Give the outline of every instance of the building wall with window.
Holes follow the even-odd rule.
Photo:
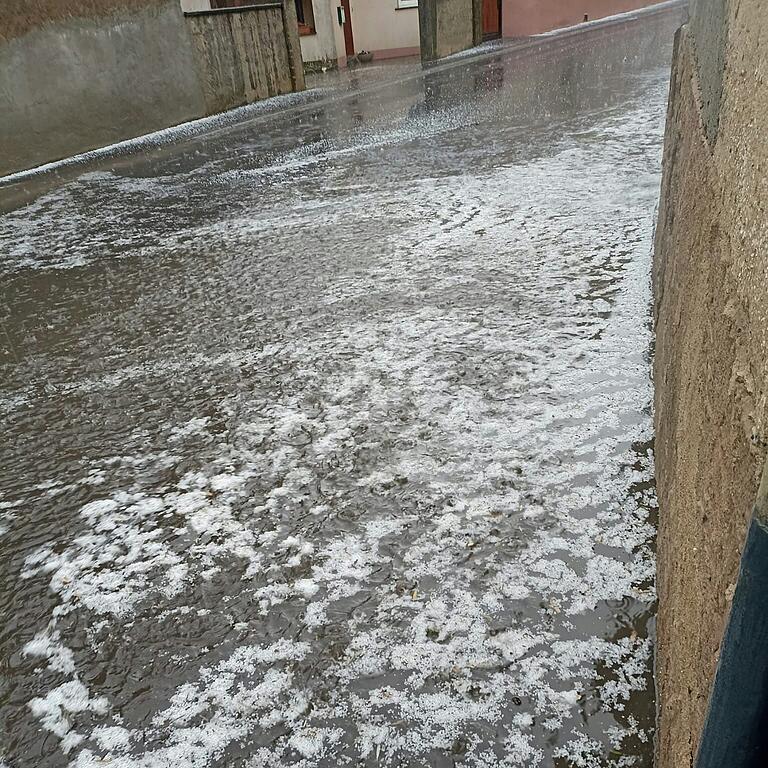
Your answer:
[[[295,0],[300,39],[301,55],[306,68],[310,70],[336,66],[345,64],[343,30],[338,21],[335,0]],[[191,12],[209,10],[213,8],[234,7],[243,6],[260,2],[260,0],[180,0],[183,12]],[[415,0],[405,0],[410,3]]]
[[[376,59],[418,55],[420,51],[418,10],[418,0],[350,0],[350,16],[355,53],[371,51]],[[305,24],[300,26],[302,58],[308,68],[336,64],[341,67],[346,65],[346,50],[343,27],[339,22],[337,10],[341,4],[341,0],[296,0],[300,21],[303,13]]]
[[[418,9],[416,0],[351,0],[351,13],[354,42],[356,53],[364,50],[373,52],[377,59],[411,55],[418,55],[420,51]]]
[[[345,64],[343,30],[338,21],[336,9],[338,3],[333,0],[297,0],[297,17],[300,10],[303,14],[299,18],[300,40],[303,63],[308,68],[332,67]]]

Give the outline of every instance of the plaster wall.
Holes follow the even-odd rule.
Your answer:
[[[397,0],[351,0],[351,14],[355,51],[367,50],[373,52],[377,58],[402,55],[417,54],[419,50],[419,15],[417,7],[398,9]]]
[[[519,37],[538,34],[584,22],[586,15],[590,21],[619,13],[633,10],[654,4],[655,0],[502,0],[502,36],[507,37]]]
[[[88,17],[61,16],[35,26],[25,25],[20,35],[0,45],[0,101],[4,105],[0,129],[0,172],[19,170],[204,115],[204,100],[178,0],[166,0],[138,5],[129,2],[123,7],[111,6],[108,13],[95,13]]]
[[[336,8],[338,3],[333,0],[313,0],[313,10],[315,25],[315,34],[300,36],[300,42],[302,59],[305,64],[322,62],[337,65],[339,56],[344,54],[343,32],[337,20]]]

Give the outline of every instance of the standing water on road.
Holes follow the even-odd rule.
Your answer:
[[[671,13],[454,62],[423,73],[400,65],[334,79],[335,85],[196,139],[1,189],[0,418],[4,435],[0,468],[0,764],[7,768],[425,767],[651,766],[654,711],[651,664],[654,588],[649,269],[673,28],[679,18]]]

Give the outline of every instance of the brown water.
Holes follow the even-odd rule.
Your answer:
[[[0,556],[0,763],[8,767],[407,766],[650,766],[654,711],[650,659],[654,590],[649,265],[675,12],[515,53],[503,50],[419,75],[399,66],[322,81],[326,90],[293,99],[290,112],[253,111],[225,129],[142,154],[94,162],[0,189],[1,368]]]

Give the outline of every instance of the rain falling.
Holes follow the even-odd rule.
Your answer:
[[[655,508],[652,422],[650,268],[674,22],[663,14],[640,23],[588,28],[566,40],[542,37],[534,47],[492,45],[425,70],[409,61],[319,76],[309,91],[246,107],[198,132],[171,131],[134,152],[98,155],[0,188],[0,418],[3,434],[0,467],[0,722],[0,764],[5,768],[255,768],[363,766],[422,768],[651,767],[655,711],[652,670]]]

